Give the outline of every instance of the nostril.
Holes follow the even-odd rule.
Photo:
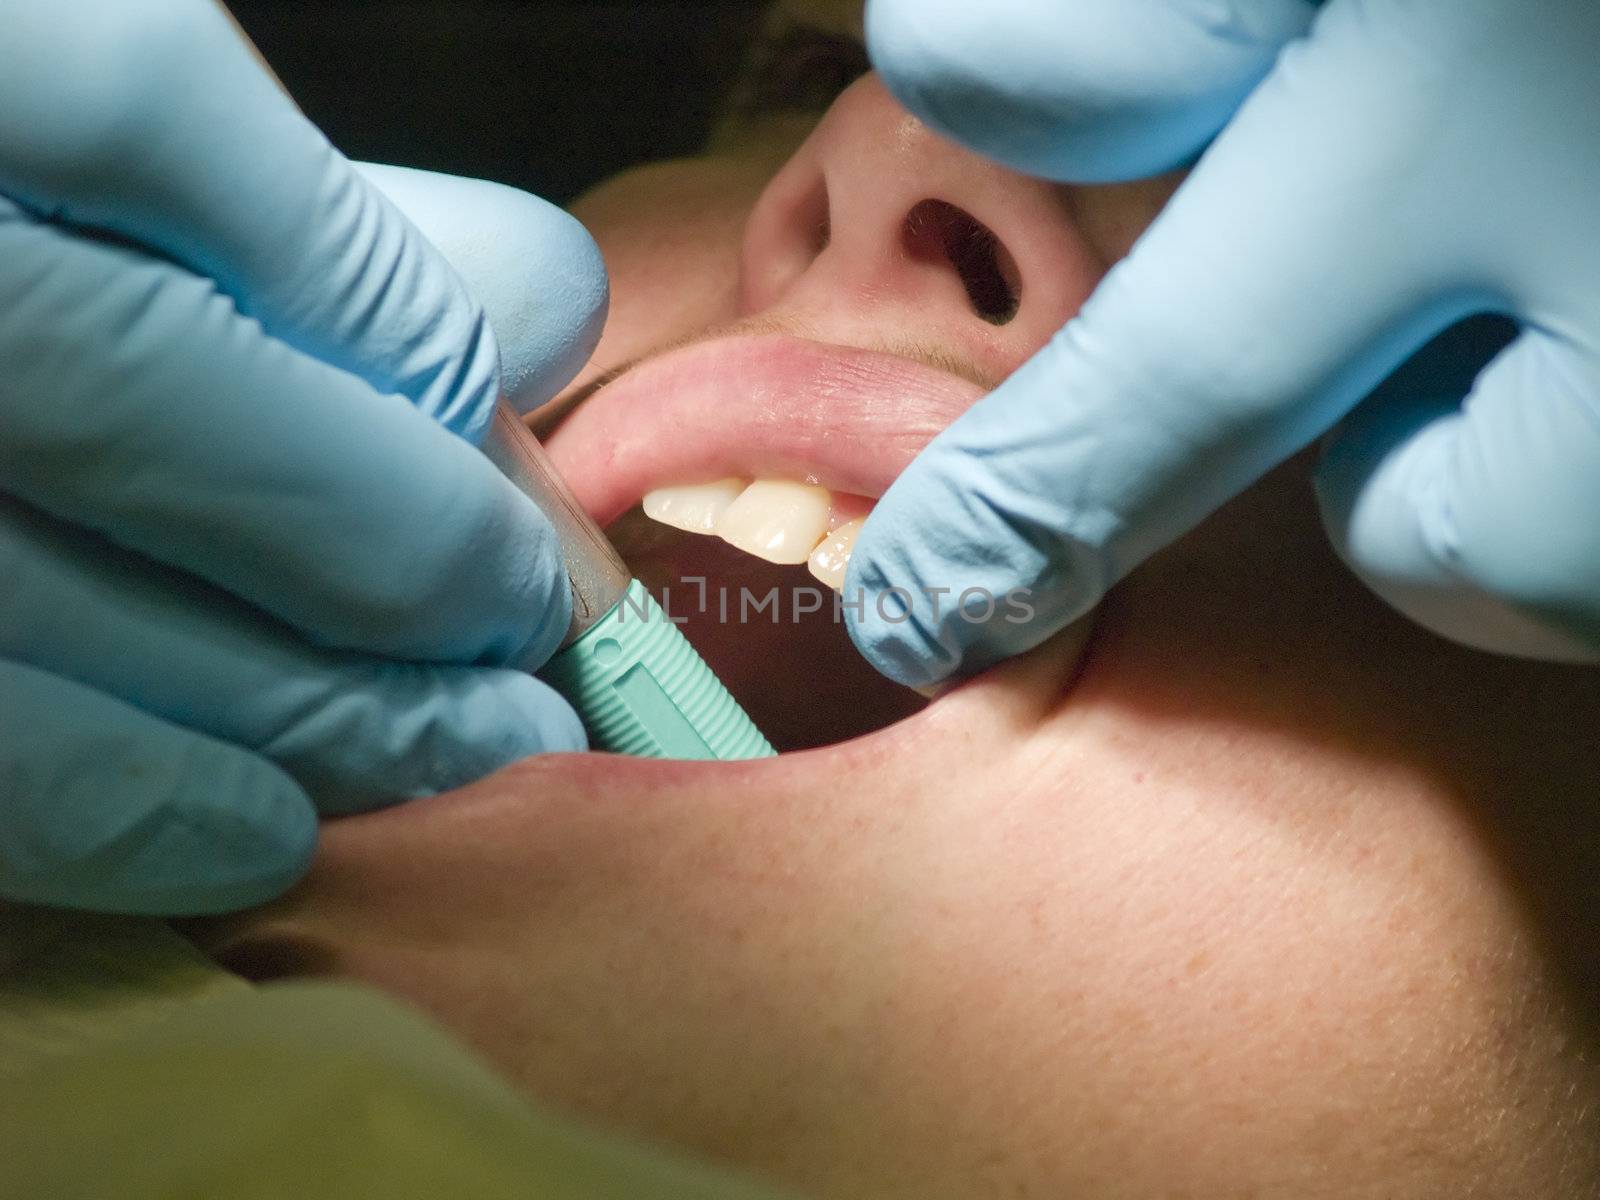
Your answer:
[[[959,277],[975,313],[987,323],[1004,326],[1016,316],[1020,306],[1021,282],[1017,264],[998,237],[986,226],[956,206],[940,200],[925,200],[915,205],[906,218],[903,235],[907,252],[916,259],[947,262]]]
[[[819,173],[811,173],[811,179],[799,170],[787,170],[771,183],[758,200],[749,217],[743,234],[740,257],[740,307],[745,312],[758,311],[774,303],[806,272],[831,243],[831,200],[826,179]]]
[[[806,249],[810,259],[815,259],[827,248],[831,239],[831,205],[825,178],[820,178],[802,202],[797,213],[797,226],[806,240]]]

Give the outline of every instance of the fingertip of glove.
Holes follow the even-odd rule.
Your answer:
[[[566,699],[541,680],[528,675],[518,675],[515,684],[507,689],[507,699],[528,747],[521,757],[537,753],[581,752],[588,749],[587,734],[578,715]]]
[[[318,837],[317,813],[305,791],[286,773],[264,760],[253,759],[239,775],[236,791],[229,797],[215,779],[217,807],[206,812],[198,834],[176,878],[167,878],[158,861],[148,873],[142,871],[141,906],[123,905],[123,910],[170,916],[202,916],[233,912],[276,899],[298,882],[310,868]]]
[[[925,689],[936,685],[949,678],[959,664],[930,662],[925,650],[928,640],[909,636],[901,629],[886,629],[881,622],[868,619],[850,619],[848,629],[852,641],[862,655],[873,668],[890,680],[912,689]]]
[[[1200,151],[1269,69],[1282,43],[1304,31],[1314,9],[1303,0],[1278,0],[1266,5],[1127,5],[1124,0],[1082,0],[1050,7],[1033,0],[997,0],[981,5],[945,0],[872,0],[866,22],[869,56],[892,94],[936,129],[1026,173],[1087,184],[1132,179],[1177,167]]]
[[[235,781],[242,790],[229,791],[224,771],[204,782],[210,790],[203,803],[187,804],[182,796],[152,812],[146,828],[122,832],[64,862],[50,864],[27,879],[6,879],[4,893],[29,902],[79,910],[163,917],[205,916],[234,912],[275,899],[293,886],[309,870],[317,840],[317,819],[309,799],[292,779],[266,762],[257,760]],[[226,747],[227,758],[240,753]]]
[[[497,670],[477,673],[471,685],[472,700],[457,702],[449,719],[453,726],[452,739],[456,747],[448,777],[434,780],[437,788],[462,786],[520,760],[540,754],[587,750],[587,737],[580,720],[568,702],[541,680],[520,671]]]
[[[949,678],[960,666],[960,658],[938,631],[929,629],[909,600],[910,590],[892,585],[872,563],[862,562],[859,566],[853,557],[842,594],[854,599],[844,606],[847,632],[857,649],[873,668],[889,679],[910,688],[927,688]]]
[[[523,413],[549,399],[584,366],[598,341],[609,307],[609,284],[601,252],[587,229],[566,211],[528,192],[487,181],[442,177],[429,187],[440,188],[451,201],[447,212],[439,212],[437,200],[415,218],[461,277],[486,314],[499,349],[500,387],[514,408]]]
[[[579,718],[567,701],[541,680],[518,669],[473,670],[459,677],[447,710],[434,709],[421,738],[406,752],[413,758],[424,748],[423,759],[436,763],[449,762],[448,769],[432,778],[430,791],[464,785],[522,759],[538,754],[585,750],[588,742]]]
[[[522,414],[549,400],[584,367],[598,342],[609,310],[609,282],[601,251],[589,231],[570,214],[533,196],[515,192],[520,204],[507,214],[502,241],[508,243],[505,274],[498,281],[493,302],[484,300],[500,339],[504,391],[515,409]]]
[[[498,344],[501,388],[520,412],[546,400],[583,367],[599,338],[609,304],[608,280],[599,248],[584,226],[564,210],[530,193],[494,182],[372,164],[357,165],[408,216],[465,282],[472,297],[481,305]]]
[[[426,478],[401,491],[390,511],[406,513],[390,519],[399,541],[372,542],[372,555],[358,559],[344,573],[352,588],[316,629],[321,642],[393,658],[438,664],[499,666],[539,664],[557,647],[571,621],[571,592],[556,532],[543,512],[478,450],[432,430],[434,461]]]
[[[559,551],[553,550],[538,556],[530,568],[534,577],[528,590],[534,598],[530,603],[536,616],[534,625],[520,645],[511,654],[498,658],[498,665],[512,665],[525,670],[531,670],[543,665],[556,651],[565,637],[572,620],[571,584]],[[556,541],[553,529],[549,534],[547,544],[553,547]]]
[[[865,14],[865,36],[870,61],[889,92],[907,108],[948,134],[969,137],[978,122],[968,120],[961,104],[949,104],[951,94],[985,93],[994,86],[984,71],[959,51],[972,45],[967,26],[977,17],[976,9],[967,6],[929,5],[923,0],[871,0]]]

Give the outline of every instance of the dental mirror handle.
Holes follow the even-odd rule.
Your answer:
[[[573,618],[562,646],[538,674],[571,703],[585,726],[594,749],[643,757],[732,760],[772,756],[774,750],[680,631],[637,580],[555,470],[539,441],[502,401],[483,450],[514,485],[532,500],[554,525],[572,590]]]

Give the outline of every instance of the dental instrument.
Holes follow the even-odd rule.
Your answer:
[[[571,584],[573,617],[562,646],[537,674],[574,705],[595,749],[644,757],[734,760],[772,756],[774,750],[672,621],[630,572],[601,530],[583,510],[533,434],[503,401],[483,448],[493,463],[546,514],[555,529]]]

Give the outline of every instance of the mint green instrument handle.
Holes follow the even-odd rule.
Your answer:
[[[644,757],[708,760],[736,760],[773,756],[774,750],[679,630],[636,579],[621,600],[607,615],[547,663],[539,675],[571,703],[586,726],[593,749]]]

